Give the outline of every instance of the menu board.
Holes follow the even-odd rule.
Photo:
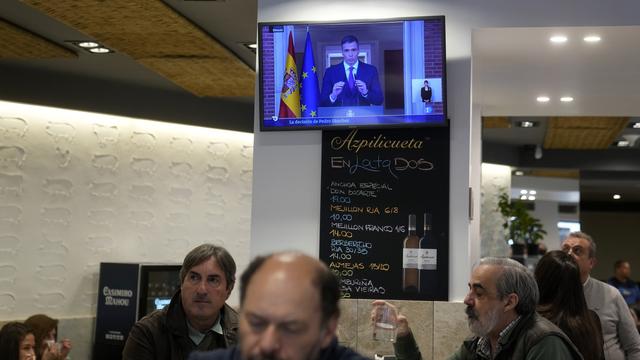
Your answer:
[[[401,129],[324,131],[322,146],[322,179],[320,235],[320,257],[340,279],[342,297],[349,298],[419,300],[448,300],[449,218],[449,127],[431,128]]]

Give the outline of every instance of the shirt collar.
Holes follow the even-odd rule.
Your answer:
[[[209,330],[204,333],[201,332],[191,326],[188,320],[186,320],[188,331],[188,335],[195,345],[199,345],[205,337],[208,331],[212,331],[220,335],[224,335],[223,330],[221,324],[222,312],[220,312],[219,316],[214,324]]]
[[[343,63],[346,72],[348,73],[351,66],[355,67],[354,68],[353,70],[354,74],[357,73],[359,62],[360,61],[357,61],[352,65],[347,64],[344,60]]]
[[[518,317],[508,324],[499,334],[496,351],[494,352],[492,357],[490,340],[486,337],[482,337],[479,339],[476,353],[482,357],[492,359],[501,351],[503,344],[519,321],[522,316],[518,316]]]

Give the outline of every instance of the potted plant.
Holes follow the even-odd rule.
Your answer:
[[[525,246],[529,255],[533,255],[537,254],[539,241],[543,239],[546,233],[540,220],[530,215],[525,205],[522,201],[511,201],[507,193],[503,191],[499,196],[498,209],[505,219],[503,226],[507,240],[510,244],[514,255],[523,255]]]

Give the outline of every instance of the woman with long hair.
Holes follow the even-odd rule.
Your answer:
[[[535,277],[539,287],[540,297],[537,309],[538,313],[557,325],[570,339],[581,353],[585,360],[597,360],[604,359],[602,331],[600,322],[596,313],[588,309],[583,292],[579,268],[573,257],[561,251],[551,251],[542,257],[535,268]]]
[[[35,360],[35,339],[32,330],[25,324],[17,322],[9,322],[0,329],[0,354],[4,360]]]
[[[30,317],[25,321],[25,324],[32,328],[35,336],[35,344],[36,360],[65,360],[71,350],[71,343],[69,339],[64,339],[59,343],[57,343],[57,338],[58,320],[50,318],[49,316],[42,314],[38,314]]]

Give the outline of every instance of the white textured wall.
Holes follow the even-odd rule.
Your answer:
[[[509,194],[511,186],[511,170],[509,166],[485,163],[482,163],[481,190],[481,218],[480,222],[481,238],[481,256],[509,256],[510,252],[510,248],[505,241],[503,226],[504,218],[497,209],[498,197],[503,191]]]
[[[232,253],[241,270],[248,264],[253,148],[253,135],[249,134],[45,107],[33,106],[0,101],[0,320],[23,319],[34,313],[45,313],[58,318],[95,316],[99,262],[133,262],[180,263],[190,249],[205,241],[223,245]],[[230,303],[237,304],[235,293]]]

